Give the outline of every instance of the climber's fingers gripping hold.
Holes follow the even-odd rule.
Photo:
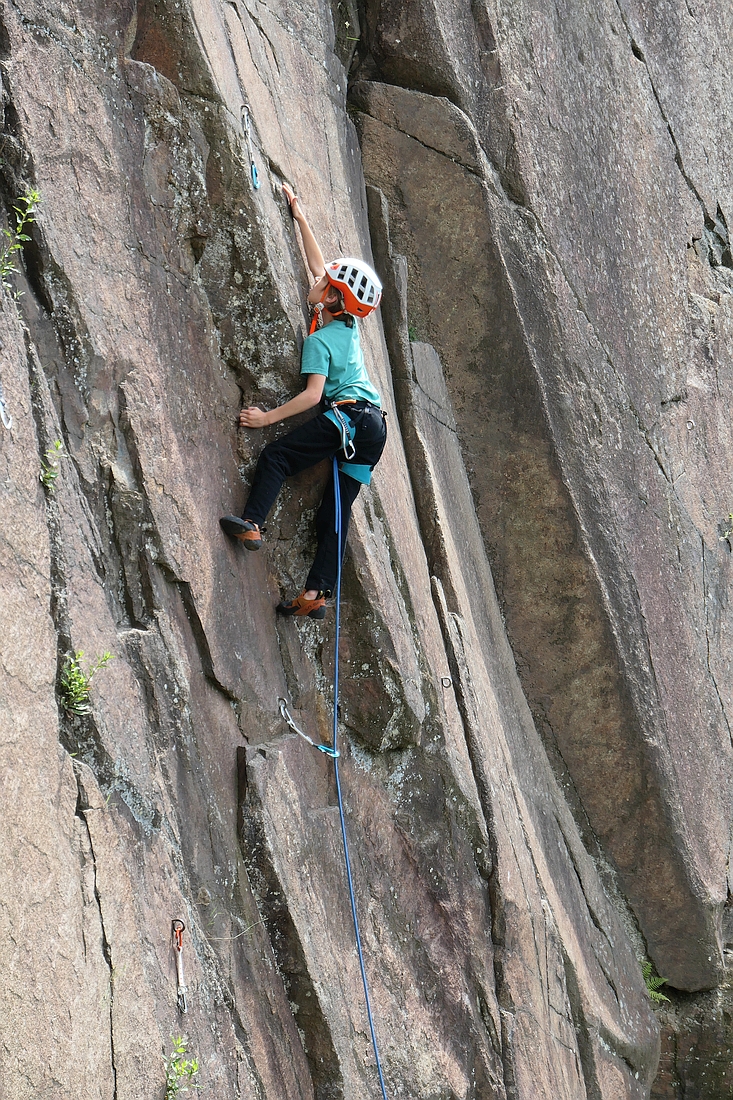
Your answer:
[[[239,422],[240,426],[250,428],[260,428],[265,427],[267,423],[265,411],[256,406],[252,406],[241,411],[239,415]]]

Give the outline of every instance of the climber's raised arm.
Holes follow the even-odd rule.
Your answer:
[[[314,279],[321,280],[325,273],[325,261],[318,243],[300,206],[298,198],[288,184],[282,183],[282,190],[290,206],[293,218],[299,225],[308,266]]]

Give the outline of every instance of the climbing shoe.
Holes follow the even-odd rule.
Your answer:
[[[307,600],[303,592],[290,601],[280,603],[276,609],[279,614],[286,616],[306,616],[321,620],[325,618],[326,611],[325,604],[327,596],[326,592],[320,591],[315,600]]]
[[[247,549],[252,551],[259,550],[262,544],[261,531],[259,526],[254,522],[231,515],[227,515],[218,520],[222,529],[226,534],[242,541]]]

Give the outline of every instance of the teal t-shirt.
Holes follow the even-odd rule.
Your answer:
[[[306,337],[303,347],[301,365],[301,374],[319,374],[325,376],[324,397],[332,402],[350,399],[365,400],[381,408],[381,397],[371,383],[367,374],[356,322],[351,328],[339,320],[334,320],[323,328]]]

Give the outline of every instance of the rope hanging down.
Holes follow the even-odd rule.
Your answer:
[[[341,561],[342,557],[341,536],[341,508],[338,461],[334,456],[333,463],[333,479],[335,503],[335,528],[337,536],[337,572],[335,614],[334,708],[333,713],[333,746],[318,745],[297,727],[288,710],[286,700],[278,699],[281,715],[291,729],[311,745],[333,759],[348,887],[357,949],[369,1025],[379,1081],[383,1100],[388,1100],[374,1025],[363,955],[353,882],[338,764],[340,753],[338,747],[339,642],[340,624]]]
[[[338,460],[334,455],[333,462],[333,483],[335,503],[335,525],[337,537],[337,573],[335,619],[333,732],[334,768],[346,869],[353,922],[368,1019],[381,1091],[383,1100],[388,1100],[375,1031],[365,968],[354,891],[338,763],[338,711],[339,665],[340,605],[342,549],[341,542],[341,507]]]

